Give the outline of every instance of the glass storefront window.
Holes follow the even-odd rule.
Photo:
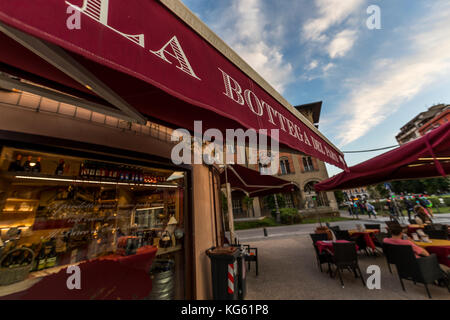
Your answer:
[[[89,300],[100,289],[99,298],[174,299],[184,297],[184,204],[185,172],[103,161],[3,147],[0,159],[0,249],[0,297],[16,292],[10,288],[20,282],[25,284],[36,279],[44,280],[51,275],[57,274],[73,265],[83,266],[81,275],[89,277],[90,267],[99,263],[117,262],[120,268],[130,268],[117,272],[145,272],[145,276],[132,278],[139,283],[106,283],[100,287],[92,281],[92,288],[84,288]],[[99,277],[104,276],[106,281],[113,268],[108,267],[102,275],[102,268],[95,270]],[[122,293],[134,286],[141,287],[134,292]],[[165,271],[165,282],[158,282]],[[106,297],[105,287],[112,286]],[[30,291],[33,287],[24,285]],[[117,278],[124,276],[118,273]]]

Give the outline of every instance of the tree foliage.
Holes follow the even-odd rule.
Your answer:
[[[435,178],[416,180],[408,180],[394,181],[391,183],[392,187],[394,193],[399,194],[404,193],[423,194],[425,193],[430,195],[435,194],[442,194],[450,192],[450,178],[439,177],[441,178]],[[380,184],[375,186],[375,190],[380,193],[381,197],[387,197],[390,193],[385,189],[384,184]]]

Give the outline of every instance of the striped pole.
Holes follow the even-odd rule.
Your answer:
[[[236,262],[233,263],[235,264],[229,264],[228,267],[228,294],[234,294],[234,290],[235,274],[235,270],[237,266]]]

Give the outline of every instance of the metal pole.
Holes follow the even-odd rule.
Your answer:
[[[275,207],[276,211],[276,222],[279,223],[280,223],[280,212],[276,194],[272,195],[274,196]]]
[[[230,236],[230,240],[231,244],[235,244],[235,239],[234,220],[232,204],[231,186],[229,182],[228,184],[227,169],[227,165],[225,165],[225,177],[226,183],[227,199],[228,217]]]

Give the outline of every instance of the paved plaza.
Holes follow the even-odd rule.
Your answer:
[[[263,238],[244,242],[258,248],[259,264],[259,276],[255,275],[254,264],[247,274],[247,300],[262,299],[288,300],[345,299],[373,300],[384,299],[428,299],[423,284],[414,285],[411,281],[405,281],[406,292],[403,291],[393,265],[393,275],[389,272],[384,256],[370,257],[364,254],[358,254],[360,267],[364,277],[368,277],[366,270],[369,265],[378,265],[381,269],[381,290],[370,290],[363,286],[360,279],[355,279],[354,275],[348,271],[343,271],[344,289],[337,278],[332,278],[326,273],[327,265],[323,264],[324,272],[320,272],[316,262],[315,254],[309,234],[314,232],[316,225],[304,225],[300,228],[293,229],[283,237],[280,229],[278,236]],[[445,299],[450,300],[450,294],[447,289],[431,285],[430,290],[433,299]],[[343,223],[333,223],[333,225],[348,225],[353,222],[345,222]]]

